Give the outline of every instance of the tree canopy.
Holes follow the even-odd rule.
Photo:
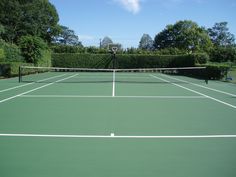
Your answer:
[[[211,40],[210,39],[206,31],[202,28],[197,25],[197,23],[190,21],[184,20],[186,21],[179,21],[173,25],[167,25],[166,28],[155,36],[154,45],[155,49],[173,48],[177,48],[181,50],[185,50],[187,52],[204,51],[208,51],[212,46]]]
[[[54,6],[47,0],[8,0],[0,0],[0,23],[3,25],[6,32],[1,34],[1,37],[6,41],[13,43],[17,43],[21,36],[29,35],[36,36],[40,37],[49,43],[52,41],[53,36],[57,35],[59,31],[60,27],[58,25],[59,18],[56,10]]]
[[[140,40],[139,45],[139,49],[148,50],[152,50],[153,48],[153,42],[154,42],[150,35],[146,34],[143,34],[143,35]]]
[[[208,28],[208,32],[210,37],[212,41],[215,46],[231,46],[235,44],[235,39],[234,35],[229,32],[229,28],[227,26],[228,23],[226,22],[222,22],[218,23],[215,23],[215,24],[212,28]]]
[[[68,28],[70,27],[63,26],[59,26],[61,27],[61,31],[60,31],[59,35],[54,38],[54,42],[57,43],[65,45],[77,46],[81,46],[82,45],[80,41],[79,43],[79,37],[75,34],[74,30],[70,29]]]

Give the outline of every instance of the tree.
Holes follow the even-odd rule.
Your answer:
[[[0,40],[1,38],[1,34],[4,34],[5,33],[5,29],[3,25],[0,24]]]
[[[12,43],[16,43],[21,37],[27,35],[38,36],[40,37],[49,43],[52,41],[53,36],[57,35],[60,29],[58,25],[59,18],[56,10],[54,6],[47,0],[8,0],[0,0],[0,22],[5,28],[5,33],[1,35],[4,40]]]
[[[104,37],[101,43],[101,48],[108,48],[108,45],[113,43],[112,39],[106,36],[107,37]]]
[[[200,27],[194,22],[184,20],[186,21],[180,21],[176,23],[173,25],[167,25],[165,29],[161,32],[155,36],[154,45],[155,48],[158,49],[173,48],[177,48],[181,50],[185,50],[188,53],[199,51],[204,51],[208,52],[211,49],[212,45],[211,41],[207,33],[204,29]]]
[[[153,49],[153,45],[154,41],[153,40],[150,36],[151,35],[145,34],[144,33],[139,43],[139,49],[148,50],[152,50]]]
[[[40,38],[36,36],[26,35],[28,36],[22,36],[19,40],[19,46],[21,50],[23,56],[27,62],[37,64],[43,53],[43,51],[47,49],[47,44]]]
[[[228,23],[226,22],[222,22],[218,23],[214,23],[216,24],[211,28],[208,28],[208,33],[211,39],[211,40],[215,46],[231,46],[235,44],[235,39],[234,35],[229,32],[229,28],[227,26]]]
[[[61,31],[59,35],[54,38],[54,42],[57,43],[63,44],[66,45],[78,46],[82,46],[81,42],[79,41],[79,37],[76,35],[74,31],[65,26],[59,26],[61,27]]]

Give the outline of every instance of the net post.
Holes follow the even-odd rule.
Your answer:
[[[205,67],[205,75],[204,73],[205,77],[205,83],[208,84],[208,80],[209,80],[208,74],[207,67]]]
[[[18,75],[19,83],[23,80],[22,79],[21,69],[22,71],[21,66],[19,66],[19,68],[18,73],[19,71]]]

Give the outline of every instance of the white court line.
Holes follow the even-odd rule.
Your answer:
[[[209,138],[207,139],[218,138],[236,138],[236,135],[184,135],[166,136],[140,136],[120,135],[116,135],[113,133],[109,135],[70,135],[52,134],[6,134],[2,133],[1,135],[0,133],[0,137],[32,137],[51,138],[109,138],[116,139],[114,138],[127,139],[204,139]]]
[[[6,102],[7,101],[21,96],[25,94],[27,94],[40,89],[51,85],[55,83],[57,83],[63,81],[67,79],[69,79],[78,75],[79,74],[75,74],[75,75],[70,76],[56,81],[42,86],[38,87],[22,93],[16,95],[11,97],[5,98],[7,99],[0,100],[0,103]]]
[[[113,96],[104,96],[94,95],[95,96],[86,95],[88,96],[84,95],[21,95],[21,97],[36,98],[115,98],[145,98],[150,99],[154,98],[158,99],[204,99],[207,97],[201,96]]]
[[[197,84],[187,81],[180,79],[179,79],[165,75],[164,74],[165,77],[179,81],[191,84],[192,85],[193,85],[207,89],[213,91],[224,94],[234,97],[236,97],[236,95],[234,94],[233,94],[219,90],[208,87],[201,85]]]
[[[171,84],[184,89],[194,93],[196,93],[205,97],[213,100],[222,104],[226,105],[235,109],[236,109],[236,106],[233,105],[220,100],[215,98],[202,93],[188,88],[175,83],[173,83],[169,81],[162,78],[158,77],[154,75],[150,75],[150,76],[155,78],[158,79],[159,79],[168,83],[172,83]]]
[[[112,93],[112,97],[115,97],[115,70],[113,70],[113,80]]]
[[[19,88],[29,85],[31,85],[35,83],[37,82],[33,82],[32,83],[28,83],[23,85],[17,86],[2,90],[0,90],[0,93],[8,91]],[[67,74],[62,74],[64,75],[55,76],[41,80],[37,81],[38,82],[41,82],[55,78],[64,76],[65,75]]]
[[[15,89],[23,87],[29,85],[33,84],[34,83],[29,83],[22,85],[9,88],[8,89],[0,90],[0,93],[4,92]]]

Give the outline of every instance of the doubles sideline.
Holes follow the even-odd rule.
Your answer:
[[[40,89],[51,85],[55,83],[63,81],[67,79],[69,79],[78,75],[79,74],[74,74],[74,75],[61,79],[50,83],[39,87],[37,87],[28,91],[21,93],[11,97],[5,98],[7,99],[0,100],[0,103],[6,102],[7,101],[21,96],[25,94],[27,94]]]
[[[32,82],[30,83],[29,83],[22,85],[17,86],[2,90],[0,90],[0,94],[2,92],[4,92],[12,90],[23,87],[34,84],[36,82]],[[41,80],[37,81],[39,82],[48,81],[46,80],[55,79],[56,78],[65,76],[67,74],[64,74],[60,75],[51,77]]]
[[[197,91],[183,86],[175,83],[172,83],[172,82],[162,78],[158,77],[154,75],[150,74],[151,77],[158,79],[171,84],[184,89],[197,94],[205,97],[215,101],[222,104],[226,105],[235,109],[236,109],[236,106],[220,100],[210,96]],[[170,79],[179,80],[172,77],[164,75],[162,75]],[[184,81],[183,79],[182,81]]]

